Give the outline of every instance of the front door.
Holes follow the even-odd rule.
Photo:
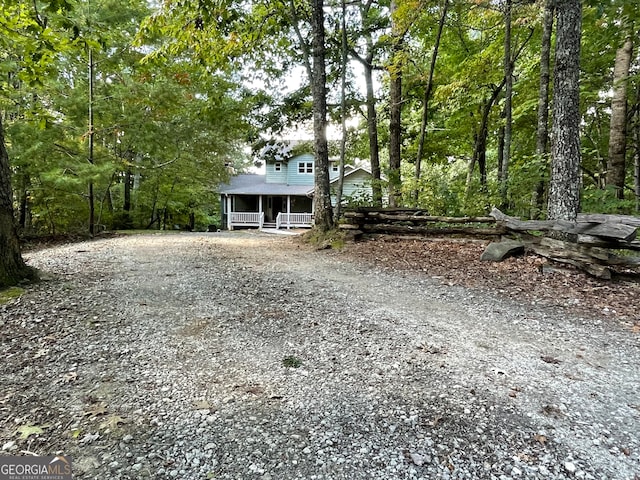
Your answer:
[[[284,210],[284,201],[283,197],[275,196],[271,197],[268,197],[268,203],[267,208],[265,214],[265,220],[270,223],[275,223],[278,214]]]

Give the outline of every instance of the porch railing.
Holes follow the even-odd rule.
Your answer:
[[[312,213],[287,213],[281,212],[277,215],[276,222],[276,228],[287,227],[285,228],[298,227],[309,227],[312,225],[313,215]]]
[[[256,226],[262,228],[264,221],[264,212],[232,212],[230,215],[230,226]]]

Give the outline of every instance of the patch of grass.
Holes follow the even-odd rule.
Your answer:
[[[0,304],[4,304],[15,298],[19,298],[25,291],[24,289],[17,287],[12,287],[4,290],[0,290]]]
[[[339,250],[343,248],[345,243],[345,232],[337,228],[324,232],[312,227],[312,229],[302,235],[302,241],[313,246],[317,249],[332,249]]]
[[[284,358],[282,362],[284,367],[289,368],[299,368],[302,364],[302,360],[294,356],[288,356]]]

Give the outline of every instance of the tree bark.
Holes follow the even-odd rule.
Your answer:
[[[640,85],[638,88],[636,95],[636,109],[634,129],[635,155],[634,153],[634,189],[636,200],[636,212],[640,212]]]
[[[315,228],[324,232],[332,229],[334,225],[333,220],[330,190],[328,148],[326,133],[326,116],[327,112],[325,56],[326,52],[324,23],[323,0],[313,0],[311,24],[312,34],[312,55],[313,59],[312,72],[312,82],[314,137],[315,163],[314,218]]]
[[[93,49],[89,47],[88,52],[89,95],[88,102],[88,137],[89,147],[88,160],[90,164],[94,164],[94,112],[93,108],[94,96],[94,86],[95,76],[93,56]],[[92,237],[95,233],[95,204],[94,185],[93,181],[90,181],[88,187],[89,213],[89,232]]]
[[[367,126],[369,141],[369,145],[371,169],[373,181],[372,185],[373,197],[373,204],[377,206],[382,206],[381,174],[379,152],[376,102],[374,93],[373,78],[372,54],[370,53],[365,60],[364,67],[364,71],[366,87]]]
[[[623,44],[616,52],[613,77],[613,94],[611,106],[610,131],[606,180],[606,185],[615,188],[617,198],[624,199],[624,193],[626,166],[627,118],[627,83],[631,62],[633,47],[632,35],[628,35]]]
[[[123,211],[128,215],[131,210],[131,195],[132,173],[131,168],[127,167],[124,178],[124,192],[123,207]]]
[[[581,185],[580,168],[581,161],[580,140],[579,78],[580,72],[580,51],[582,6],[580,0],[558,0],[556,13],[557,19],[557,27],[554,74],[552,141],[551,149],[552,163],[548,205],[548,218],[575,221],[580,208],[580,189]]]
[[[414,200],[414,204],[418,205],[419,187],[419,181],[421,174],[421,165],[424,154],[424,149],[426,138],[426,134],[428,122],[429,104],[433,87],[433,79],[440,43],[449,5],[449,0],[445,0],[440,17],[435,41],[431,57],[427,83],[425,89],[419,141],[415,167],[415,172],[416,188],[413,193]]]
[[[21,255],[20,244],[15,225],[13,206],[13,199],[11,186],[9,160],[5,142],[2,119],[0,116],[0,289],[15,285],[25,280],[35,280],[37,276],[35,271],[26,265]]]
[[[540,63],[540,74],[538,100],[537,125],[536,134],[536,154],[541,157],[548,153],[549,126],[549,106],[550,74],[551,42],[553,27],[555,0],[547,0],[544,9],[543,28],[541,44]]]
[[[392,63],[389,68],[390,78],[390,92],[389,100],[390,104],[389,141],[389,205],[392,207],[400,206],[402,202],[401,187],[401,120],[402,98],[402,63],[399,57],[403,47],[403,37],[397,33],[397,27],[394,19],[396,7],[396,2],[392,0],[391,5],[392,30],[394,37],[394,41]]]
[[[338,171],[338,179],[336,191],[336,201],[334,213],[334,219],[337,223],[342,213],[342,199],[344,184],[344,171],[346,151],[347,134],[346,119],[347,110],[346,105],[346,74],[348,58],[348,50],[346,24],[346,4],[345,0],[341,0],[341,93],[341,128],[340,157]]]
[[[501,196],[501,201],[503,205],[507,205],[507,198],[508,190],[507,185],[511,151],[512,123],[513,67],[511,48],[512,5],[512,0],[506,0],[504,15],[505,29],[504,52],[504,62],[505,93],[504,116],[505,120],[504,127],[504,141],[501,149],[502,153],[502,160],[499,173],[499,177],[501,182],[500,190]]]
[[[477,161],[480,173],[481,184],[483,188],[486,186],[487,177],[486,172],[486,150],[488,131],[489,116],[492,108],[504,86],[504,79],[498,86],[492,86],[492,94],[486,101],[482,107],[482,113],[481,120],[478,132],[475,137],[474,151],[472,159],[469,163],[466,181],[466,195],[470,194],[472,175]]]
[[[371,171],[373,180],[372,184],[373,204],[378,207],[382,207],[382,198],[381,175],[379,151],[378,136],[378,125],[376,107],[376,100],[374,90],[373,74],[374,68],[373,62],[374,54],[374,48],[372,34],[370,28],[365,28],[363,34],[366,45],[365,57],[362,57],[354,52],[353,56],[363,67],[366,90],[366,107],[367,111],[366,116],[369,145],[369,152]],[[372,4],[372,0],[368,0],[360,6],[360,13],[362,18],[363,24],[367,24],[367,20]]]
[[[555,4],[555,0],[546,0],[544,8],[543,27],[541,43],[540,64],[540,74],[538,100],[537,125],[536,134],[536,154],[539,160],[547,158],[548,150],[549,128],[549,108],[550,74],[551,42],[553,27]],[[543,200],[545,184],[543,180],[540,180],[533,191],[531,201],[531,218],[539,218],[539,214],[543,209]]]

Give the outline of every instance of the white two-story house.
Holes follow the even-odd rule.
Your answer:
[[[219,190],[221,197],[223,226],[230,230],[241,227],[264,228],[278,228],[311,227],[313,223],[314,166],[314,158],[312,154],[303,154],[277,161],[266,161],[266,174],[244,174],[233,176],[228,184],[222,185]],[[343,190],[343,198],[371,198],[371,173],[364,168],[345,167]],[[335,205],[335,187],[338,181],[339,167],[335,161],[330,164],[330,179],[332,190],[332,201]]]

